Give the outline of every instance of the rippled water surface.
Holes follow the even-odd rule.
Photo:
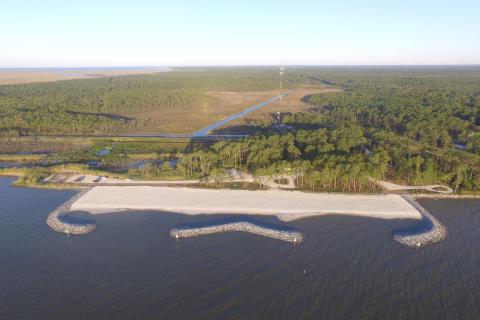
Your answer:
[[[219,217],[191,217],[169,213],[136,212],[96,216],[99,229],[88,235],[71,237],[51,231],[45,223],[48,213],[75,193],[71,191],[34,190],[8,187],[13,179],[1,178],[0,183],[0,319],[318,319],[478,319],[480,314],[480,200],[426,200],[420,201],[449,228],[449,238],[442,243],[418,250],[404,247],[391,240],[392,231],[415,223],[411,221],[390,221],[342,216],[327,216],[293,222],[288,225],[305,233],[305,242],[298,246],[280,241],[242,233],[221,234],[175,241],[168,236],[170,228],[185,223],[202,223]],[[274,217],[252,217],[257,221],[280,226],[285,225]]]

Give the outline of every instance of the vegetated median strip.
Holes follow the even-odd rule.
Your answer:
[[[161,133],[156,134],[131,134],[123,136],[119,135],[114,137],[137,138],[154,138],[177,139],[183,139],[185,138],[190,139],[194,138],[200,140],[200,139],[205,140],[211,140],[234,139],[241,139],[249,136],[247,134],[243,135],[235,134],[210,134],[202,136],[195,136],[195,134],[177,134]]]

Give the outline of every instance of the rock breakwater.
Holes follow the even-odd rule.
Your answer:
[[[276,239],[296,244],[300,243],[304,240],[304,236],[302,232],[294,230],[279,230],[271,228],[250,222],[240,221],[242,222],[233,222],[197,227],[187,226],[174,228],[170,230],[170,235],[174,238],[184,238],[228,232],[245,232]]]
[[[96,223],[73,223],[69,222],[64,219],[65,214],[68,213],[73,203],[80,198],[91,189],[88,188],[81,191],[57,208],[49,214],[46,221],[47,225],[55,231],[63,233],[79,235],[86,234],[92,232],[96,227]]]
[[[408,202],[417,210],[418,210],[422,217],[419,228],[415,230],[403,230],[395,232],[393,235],[394,240],[404,245],[412,247],[420,247],[442,241],[447,238],[447,231],[446,227],[416,201],[412,195],[405,194],[401,196]]]

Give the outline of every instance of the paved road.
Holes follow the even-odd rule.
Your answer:
[[[111,137],[118,137],[141,138],[155,138],[178,139],[184,138],[188,139],[192,139],[194,138],[200,140],[212,140],[235,139],[239,139],[244,138],[250,135],[209,135],[197,136],[194,134],[178,134],[160,133],[157,134],[130,134],[126,135],[108,136]]]

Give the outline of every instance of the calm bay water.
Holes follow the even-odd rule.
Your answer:
[[[480,200],[426,200],[420,201],[448,227],[449,236],[446,241],[417,251],[397,244],[391,238],[392,231],[415,223],[401,220],[390,221],[342,216],[327,216],[293,222],[288,225],[304,232],[307,240],[301,245],[296,246],[276,240],[240,233],[231,233],[188,239],[177,242],[169,237],[169,229],[181,223],[207,222],[219,217],[192,217],[169,213],[137,212],[96,216],[99,228],[88,236],[68,236],[51,231],[45,223],[48,213],[75,193],[71,191],[34,190],[8,187],[14,179],[0,178],[0,319],[313,319],[479,319],[480,312]],[[253,217],[258,221],[280,225],[284,224],[273,217]]]

